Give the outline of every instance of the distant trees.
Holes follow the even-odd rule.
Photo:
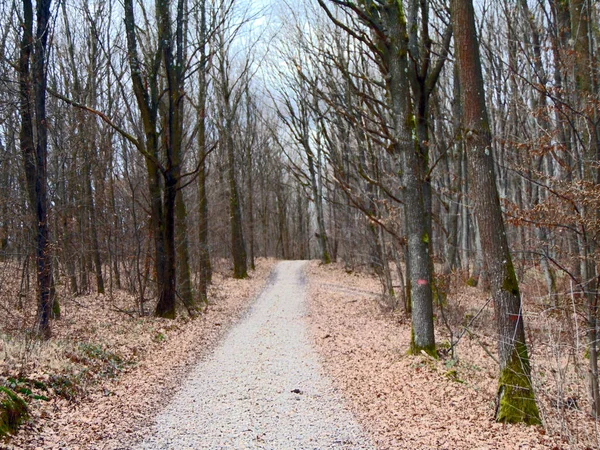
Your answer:
[[[295,142],[302,150],[303,165],[295,164],[296,174],[301,177],[307,186],[314,204],[317,228],[317,239],[319,244],[321,261],[325,264],[331,263],[330,244],[326,227],[323,195],[322,158],[323,151],[319,146],[321,142],[316,142],[312,135],[317,124],[318,111],[315,111],[315,103],[319,101],[314,84],[305,79],[306,75],[302,68],[303,61],[295,55],[287,53],[281,49],[283,59],[291,58],[291,63],[289,67],[292,71],[288,74],[281,74],[281,79],[285,83],[280,89],[280,93],[275,100],[279,118]],[[293,52],[297,49],[288,49]]]

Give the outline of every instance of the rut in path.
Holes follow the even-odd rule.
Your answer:
[[[158,415],[153,433],[139,448],[146,449],[372,449],[373,447],[324,375],[307,335],[304,322],[306,291],[303,268],[306,262],[296,261],[278,263],[268,285],[242,321],[232,329],[216,350],[193,369],[188,379],[174,396],[172,402]]]

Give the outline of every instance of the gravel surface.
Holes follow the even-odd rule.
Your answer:
[[[271,283],[258,298],[246,317],[227,336],[221,345],[192,371],[189,378],[163,412],[158,415],[153,432],[138,448],[146,449],[373,449],[372,445],[352,416],[344,407],[341,398],[323,374],[315,353],[308,339],[304,321],[306,293],[304,274],[305,262],[282,262],[275,268]]]

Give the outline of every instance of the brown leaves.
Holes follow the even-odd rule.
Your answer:
[[[458,346],[459,361],[434,360],[428,356],[406,357],[410,336],[410,324],[400,320],[397,313],[383,313],[375,298],[380,288],[377,280],[363,275],[348,275],[341,266],[321,267],[313,263],[308,268],[311,296],[308,320],[314,343],[319,352],[327,373],[344,395],[354,413],[381,449],[501,449],[517,448],[526,449],[565,448],[564,442],[553,422],[545,434],[535,427],[499,425],[493,421],[497,384],[497,367],[481,347],[475,337],[465,337]],[[460,320],[481,308],[483,294],[472,288],[465,288],[458,300],[455,295],[448,298],[449,312]],[[487,312],[482,314],[480,323],[474,324],[474,330],[493,350],[493,316]],[[552,359],[545,348],[536,347],[532,359],[537,366],[543,358]],[[591,437],[579,431],[574,432],[583,448]],[[581,427],[593,431],[592,421],[580,415]],[[436,340],[439,344],[448,338],[439,325]],[[461,311],[451,311],[458,304]]]
[[[64,319],[55,323],[56,337],[71,349],[82,342],[102,343],[88,348],[89,357],[107,357],[110,364],[110,354],[117,354],[125,360],[134,361],[136,366],[129,366],[115,377],[95,377],[95,384],[87,386],[87,394],[71,402],[57,397],[48,402],[35,403],[32,413],[32,419],[10,443],[5,444],[7,448],[82,449],[107,449],[130,448],[137,439],[143,437],[155,414],[169,400],[173,391],[179,387],[188,370],[200,356],[210,351],[232,324],[238,319],[265,282],[274,264],[273,260],[260,260],[250,279],[238,280],[216,273],[209,297],[211,302],[206,312],[195,320],[184,318],[173,321],[151,318],[134,318],[104,308],[95,296],[76,299],[85,306],[78,310],[70,305]],[[51,378],[50,367],[38,365],[29,374],[40,380]]]

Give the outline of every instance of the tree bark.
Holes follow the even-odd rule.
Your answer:
[[[310,177],[312,193],[314,200],[317,219],[319,245],[321,250],[321,260],[323,264],[327,264],[331,263],[331,257],[329,251],[329,247],[326,228],[325,224],[322,193],[319,187],[317,173],[315,166],[314,157],[309,144],[305,143],[304,147],[306,153]]]
[[[151,227],[155,250],[155,273],[159,300],[155,312],[156,316],[175,318],[175,250],[174,242],[168,243],[170,237],[174,240],[174,221],[173,217],[176,191],[176,183],[173,179],[173,167],[168,174],[159,166],[157,121],[159,97],[157,76],[159,68],[155,61],[153,67],[153,72],[148,74],[147,78],[143,79],[141,64],[138,56],[133,3],[132,0],[124,0],[125,24],[127,39],[127,53],[131,74],[133,88],[141,118],[145,139],[144,143],[139,145],[138,149],[144,156],[146,164],[148,187],[150,195],[150,205]],[[163,207],[161,180],[161,175],[164,179],[165,203]],[[172,156],[167,158],[168,163],[172,163]],[[164,18],[158,22],[164,27]],[[169,96],[169,107],[172,101]]]
[[[23,33],[20,45],[19,78],[21,117],[20,142],[29,201],[29,207],[33,211],[32,218],[35,235],[35,247],[38,291],[36,333],[40,338],[47,339],[51,336],[51,320],[53,301],[53,286],[52,259],[49,236],[47,188],[47,151],[46,92],[47,83],[46,66],[46,56],[49,25],[51,0],[38,0],[36,4],[36,34],[34,40],[33,31],[33,9],[31,0],[23,0],[23,20],[22,27]],[[30,72],[30,63],[34,66]]]
[[[229,200],[231,227],[232,253],[234,265],[234,277],[240,279],[247,278],[247,257],[243,232],[242,218],[240,200],[236,177],[236,169],[234,145],[233,138],[229,132],[226,138],[228,169],[229,195]],[[232,126],[227,127],[232,133]]]
[[[407,237],[408,255],[410,260],[409,271],[407,275],[411,288],[412,312],[412,327],[410,353],[417,354],[423,351],[437,358],[434,334],[431,261],[429,252],[430,238],[427,229],[427,212],[424,197],[424,184],[423,162],[413,136],[416,131],[412,111],[410,87],[406,74],[408,70],[406,23],[400,2],[388,0],[381,8],[382,22],[388,31],[387,42],[383,52],[383,60],[388,72],[386,76],[391,105],[394,140],[392,145],[393,153],[402,160],[402,176],[404,188],[404,209]]]
[[[495,180],[492,152],[492,139],[486,106],[482,73],[472,0],[451,0],[452,21],[455,32],[455,43],[463,109],[463,130],[469,162],[469,173],[476,215],[479,227],[485,263],[490,279],[497,323],[500,372],[496,420],[500,422],[524,422],[530,424],[540,424],[540,418],[531,383],[531,377],[519,288],[507,242],[501,208]]]
[[[206,53],[207,39],[206,0],[202,0],[200,6],[200,64],[198,72],[198,107],[197,111],[198,131],[198,156],[200,163],[198,175],[198,196],[199,220],[198,224],[199,248],[199,291],[200,301],[206,303],[208,287],[212,280],[212,268],[211,264],[208,237],[209,220],[208,215],[208,201],[206,184],[207,178],[207,155],[206,126],[207,58],[207,51]]]

